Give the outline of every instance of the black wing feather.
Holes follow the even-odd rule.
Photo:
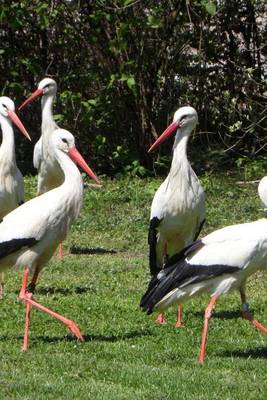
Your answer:
[[[14,239],[0,243],[0,258],[2,258],[13,253],[19,250],[23,247],[28,246],[26,247],[31,247],[37,243],[38,241],[34,238],[24,238],[20,239]]]
[[[212,265],[193,265],[187,262],[186,259],[187,255],[195,251],[203,245],[202,241],[198,241],[189,246],[181,252],[175,255],[168,261],[168,265],[155,277],[153,277],[149,284],[147,291],[143,296],[140,303],[140,307],[149,314],[153,312],[153,308],[160,300],[174,289],[179,288],[183,288],[191,284],[210,279],[221,275],[225,273],[233,273],[239,271],[239,267],[218,264]],[[174,263],[170,265],[172,260]]]
[[[203,227],[206,220],[205,219],[202,221],[201,222],[196,233],[193,241],[196,241]]]
[[[150,272],[152,276],[156,275],[160,270],[157,265],[156,249],[157,241],[157,235],[158,233],[157,228],[162,220],[157,217],[153,217],[150,221],[149,229],[148,234],[149,254],[149,262]]]

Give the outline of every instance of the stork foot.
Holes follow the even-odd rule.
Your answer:
[[[162,325],[167,324],[167,320],[165,318],[163,313],[161,313],[161,315],[160,313],[155,321],[157,323]]]
[[[249,308],[247,304],[246,306],[246,310],[243,310],[242,313],[242,317],[247,320],[251,322],[252,326],[253,325],[260,330],[266,334],[267,334],[267,328],[261,324],[255,319],[254,318],[252,314],[249,310]]]
[[[181,321],[177,320],[175,324],[175,328],[183,328],[184,327],[184,323]]]
[[[81,333],[79,328],[78,327],[72,320],[68,320],[68,323],[66,324],[71,333],[73,333],[80,341],[84,342],[85,340]]]
[[[23,277],[22,284],[19,296],[19,299],[23,301],[26,307],[25,312],[25,323],[24,338],[24,342],[22,350],[26,352],[28,348],[28,344],[30,321],[30,313],[32,307],[36,308],[41,311],[46,313],[49,315],[65,324],[70,331],[72,333],[81,341],[85,341],[77,325],[72,321],[35,301],[33,298],[33,294],[26,289],[29,272],[29,268],[26,268]]]

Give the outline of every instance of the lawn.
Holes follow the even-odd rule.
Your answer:
[[[78,343],[63,325],[36,310],[32,312],[32,320],[29,351],[25,354],[20,351],[23,339],[24,317],[24,307],[17,299],[21,278],[21,270],[7,274],[6,295],[1,304],[1,323],[0,348],[2,359],[0,374],[0,399],[90,399],[99,400],[142,399],[146,400],[177,399],[267,399],[266,361],[267,355],[266,336],[240,317],[240,301],[238,293],[233,293],[220,299],[210,325],[206,362],[202,367],[197,362],[202,326],[203,311],[208,300],[207,296],[196,298],[184,305],[184,327],[178,330],[174,328],[175,310],[171,308],[166,315],[169,323],[162,327],[154,323],[155,315],[147,316],[139,310],[139,301],[146,288],[149,277],[147,258],[147,230],[150,206],[153,195],[161,180],[153,178],[141,179],[128,177],[115,180],[103,179],[103,186],[99,189],[87,187],[84,196],[84,206],[81,214],[63,246],[65,256],[62,262],[55,255],[41,275],[36,293],[38,301],[76,321],[85,337],[85,343]],[[264,216],[257,194],[257,184],[247,182],[239,182],[244,176],[218,175],[205,174],[200,177],[207,193],[207,221],[203,234],[225,225],[253,220]],[[248,281],[248,296],[254,315],[267,326],[266,274],[259,272]],[[117,251],[111,254],[75,255],[68,253],[71,246],[101,247]],[[34,178],[26,178],[27,197],[34,196],[36,182]]]

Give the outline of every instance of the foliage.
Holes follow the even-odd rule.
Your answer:
[[[114,1],[66,0],[25,0],[19,1],[1,2],[1,45],[0,54],[1,92],[15,99],[18,105],[36,87],[36,83],[46,75],[54,76],[59,85],[59,94],[55,109],[58,122],[75,133],[80,145],[89,151],[93,164],[98,165],[101,172],[111,175],[137,162],[143,167],[151,170],[153,158],[147,154],[148,147],[170,120],[175,109],[186,104],[194,105],[199,114],[200,124],[193,143],[196,148],[208,148],[212,151],[219,147],[230,154],[228,161],[232,158],[257,156],[266,152],[266,139],[264,105],[263,62],[264,4],[262,0],[219,1],[213,0],[166,0],[162,1],[148,0],[143,1],[119,0]],[[37,141],[40,129],[40,104],[35,104],[23,111],[23,119]],[[23,170],[32,171],[31,151],[28,144],[18,144]],[[170,154],[171,139],[163,149],[163,155]],[[99,138],[105,138],[105,143],[99,148]]]
[[[86,339],[85,343],[79,343],[69,334],[64,326],[36,310],[32,312],[31,331],[28,354],[23,354],[20,350],[23,339],[24,307],[17,299],[19,286],[21,282],[21,271],[11,271],[7,276],[6,295],[1,304],[1,322],[0,349],[3,359],[0,372],[0,398],[17,400],[36,399],[122,400],[127,399],[149,400],[174,399],[208,400],[213,399],[264,399],[267,390],[266,371],[266,343],[264,335],[240,317],[238,293],[233,293],[220,299],[210,323],[206,364],[200,367],[197,360],[203,321],[203,312],[208,300],[206,296],[195,298],[183,306],[185,327],[180,330],[174,329],[175,310],[171,308],[167,314],[168,323],[165,327],[154,324],[154,314],[150,317],[141,312],[138,305],[149,278],[147,259],[147,230],[150,206],[155,190],[160,185],[161,179],[136,179],[129,176],[118,180],[103,180],[103,186],[99,189],[88,187],[85,192],[83,212],[63,245],[65,256],[62,262],[55,256],[46,267],[40,277],[36,290],[36,298],[43,304],[75,320],[80,327]],[[263,214],[257,194],[257,185],[252,183],[237,184],[244,176],[206,175],[200,176],[207,193],[208,213],[204,234],[224,225],[261,218]],[[248,297],[256,318],[266,325],[266,280],[264,274],[258,273],[248,282]],[[116,254],[96,255],[69,255],[68,250],[72,244],[118,250]],[[27,178],[26,183],[27,198],[35,194],[36,179]]]

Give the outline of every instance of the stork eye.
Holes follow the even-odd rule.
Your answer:
[[[181,121],[187,118],[188,116],[189,115],[185,115],[181,117],[180,120]]]
[[[63,138],[62,137],[62,141],[67,144],[68,144],[68,143],[67,139]]]
[[[4,104],[2,104],[3,108],[6,110],[8,110],[7,106]]]

